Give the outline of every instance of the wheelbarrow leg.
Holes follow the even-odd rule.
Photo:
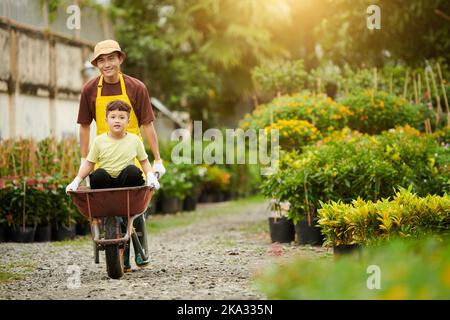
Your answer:
[[[128,239],[128,241],[125,245],[123,258],[124,260],[124,272],[131,272],[131,268],[130,261],[129,256],[130,258],[130,242]],[[127,227],[128,219],[126,218],[121,218],[122,221],[121,222],[122,233],[124,234],[128,231],[126,229]]]
[[[143,267],[149,263],[148,242],[147,237],[147,233],[144,215],[141,215],[135,219],[133,224],[134,226],[134,231],[132,234],[132,238],[133,244],[135,251],[135,261],[137,265]]]

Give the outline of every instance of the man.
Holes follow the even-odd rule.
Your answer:
[[[90,130],[90,124],[94,118],[97,126],[97,135],[107,132],[108,128],[106,124],[106,107],[108,103],[114,100],[121,100],[132,106],[129,126],[127,131],[136,134],[142,139],[139,128],[142,127],[154,157],[153,171],[160,177],[166,172],[160,157],[157,136],[153,124],[154,116],[146,86],[139,80],[121,73],[120,66],[124,61],[126,56],[116,41],[112,40],[106,40],[98,43],[95,47],[94,52],[94,56],[91,63],[99,69],[101,75],[89,81],[82,90],[77,123],[80,124],[80,142],[82,163],[84,163],[89,150]]]
[[[93,58],[91,63],[100,70],[101,75],[89,81],[82,89],[77,123],[80,124],[81,165],[83,165],[89,152],[90,124],[94,118],[97,126],[96,136],[108,132],[108,127],[106,123],[106,105],[115,100],[121,100],[132,107],[127,131],[137,135],[141,140],[140,127],[141,125],[154,157],[153,172],[160,178],[166,171],[160,157],[157,136],[153,124],[154,116],[146,86],[139,80],[121,73],[120,67],[127,56],[121,49],[118,43],[113,40],[104,40],[95,45]],[[138,233],[146,232],[144,218],[134,220],[134,225]],[[128,245],[124,255],[124,262],[126,271],[131,270],[129,263],[129,247]],[[135,263],[139,266],[145,266],[150,261],[142,261],[137,255]],[[141,169],[140,163],[136,159],[136,165]]]

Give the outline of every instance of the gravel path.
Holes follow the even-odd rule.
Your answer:
[[[30,244],[0,243],[0,265],[2,269],[23,277],[21,279],[0,283],[0,299],[190,299],[266,299],[264,295],[256,291],[252,286],[252,280],[256,272],[270,263],[276,263],[294,255],[302,255],[314,257],[331,255],[328,249],[318,247],[300,246],[287,244],[282,246],[270,244],[269,231],[258,229],[253,226],[264,226],[267,218],[267,203],[246,204],[237,212],[225,215],[209,217],[188,226],[167,229],[149,236],[150,248],[153,258],[152,263],[144,269],[139,269],[133,265],[133,273],[127,273],[120,281],[107,278],[103,251],[100,257],[100,264],[96,265],[93,259],[92,241],[85,239],[65,243],[34,243]],[[213,206],[219,211],[227,203],[202,205]],[[80,275],[78,284],[76,274]]]

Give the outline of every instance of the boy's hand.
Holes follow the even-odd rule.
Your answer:
[[[159,174],[159,178],[160,178],[165,174],[166,170],[163,165],[161,158],[160,160],[155,160],[153,166],[153,170],[154,172]]]
[[[160,185],[157,178],[156,177],[153,172],[148,172],[146,182],[146,186],[149,186],[157,190],[160,188]]]
[[[88,187],[90,187],[90,180],[88,175],[85,179],[86,185]],[[81,158],[80,163],[80,169],[86,161],[86,158]]]
[[[81,178],[77,176],[66,188],[66,193],[67,195],[69,191],[76,191],[78,187],[82,180]]]

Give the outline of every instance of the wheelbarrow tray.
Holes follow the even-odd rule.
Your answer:
[[[88,219],[112,216],[134,216],[144,213],[148,207],[153,194],[153,188],[146,186],[140,186],[136,187],[98,189],[80,188],[76,191],[70,191],[68,192],[80,212]]]

